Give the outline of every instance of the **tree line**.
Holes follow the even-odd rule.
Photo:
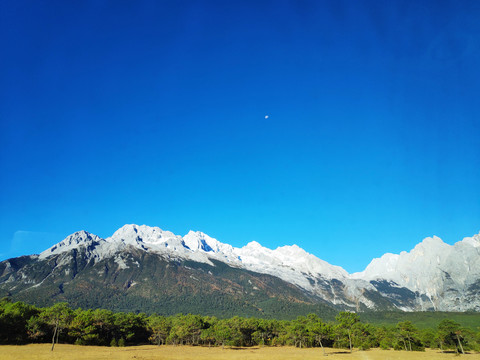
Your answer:
[[[208,316],[179,314],[174,316],[167,316],[117,312],[101,309],[92,310],[72,309],[65,303],[58,303],[50,307],[40,308],[21,302],[12,302],[7,298],[0,300],[0,344],[21,344],[35,342],[52,342],[52,351],[57,342],[84,345],[123,346],[151,343],[156,344],[215,346],[267,346],[326,347],[342,348],[351,350],[354,348],[367,349],[376,347],[409,351],[422,351],[426,348],[435,348],[463,353],[467,351],[480,351],[480,333],[464,328],[454,320],[443,319],[435,329],[417,329],[411,321],[399,322],[395,327],[378,326],[361,322],[358,314],[349,312],[340,312],[336,317],[334,322],[325,322],[315,314],[300,316],[293,320],[282,320],[236,317],[225,319]]]

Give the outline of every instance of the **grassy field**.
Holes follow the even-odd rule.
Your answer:
[[[60,344],[56,346],[54,352],[50,351],[51,345],[47,344],[33,344],[21,346],[0,346],[0,360],[34,360],[53,359],[78,360],[109,359],[124,360],[128,359],[145,360],[163,359],[182,360],[207,360],[223,359],[227,360],[256,359],[262,360],[313,359],[323,358],[321,349],[301,349],[290,347],[280,347],[272,348],[268,347],[236,348],[217,348],[182,346],[142,346],[118,348],[89,346],[64,345]],[[375,349],[366,351],[360,351],[356,350],[351,354],[345,351],[337,349],[325,349],[329,359],[368,360],[392,360],[415,359],[448,359],[459,358],[453,353],[442,353],[437,350],[428,350],[424,352],[411,352]],[[463,358],[472,360],[480,358],[480,354],[466,354]]]

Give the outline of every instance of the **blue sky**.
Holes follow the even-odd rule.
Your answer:
[[[275,1],[8,1],[0,3],[1,86],[0,91],[0,260],[24,254],[38,253],[76,231],[83,229],[106,238],[125,223],[148,224],[183,235],[193,228],[225,242],[240,247],[253,240],[271,248],[295,243],[322,259],[351,271],[361,271],[374,256],[411,249],[426,236],[437,235],[450,244],[480,232],[480,3],[476,1]]]

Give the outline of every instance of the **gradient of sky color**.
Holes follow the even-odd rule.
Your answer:
[[[374,256],[411,249],[426,236],[437,235],[450,244],[480,232],[480,1],[105,1],[3,1],[0,5],[0,82],[0,259],[40,252],[72,233],[83,229],[106,238],[125,223],[148,224],[182,235],[195,229],[237,247],[254,240],[269,248],[295,243],[318,257],[352,272],[362,270]]]

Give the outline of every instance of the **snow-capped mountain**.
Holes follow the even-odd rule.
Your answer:
[[[280,247],[274,250],[263,247],[257,242],[251,242],[241,248],[236,248],[218,241],[201,232],[190,232],[182,237],[156,227],[151,227],[144,225],[125,225],[114,233],[110,238],[103,239],[83,231],[71,235],[58,244],[46,250],[39,255],[39,259],[45,259],[52,255],[70,251],[74,247],[83,246],[89,249],[88,255],[96,262],[117,254],[121,255],[128,247],[132,247],[155,254],[165,255],[173,259],[187,259],[212,265],[212,259],[224,262],[232,266],[275,276],[310,290],[314,288],[308,278],[322,277],[328,279],[341,279],[348,278],[348,273],[340,267],[331,265],[324,261],[308,253],[296,245]]]
[[[379,258],[372,261],[363,272],[352,274],[352,278],[370,281],[379,280],[387,280],[426,296],[427,304],[419,298],[419,303],[423,309],[433,308],[440,310],[453,310],[462,311],[472,309],[479,310],[480,296],[480,233],[472,237],[468,237],[456,243],[452,246],[445,243],[438,237],[426,238],[411,251],[398,254],[386,254]]]
[[[0,264],[0,291],[10,296],[26,294],[39,290],[46,284],[62,292],[68,287],[72,292],[81,272],[95,271],[114,282],[120,277],[127,278],[125,287],[148,288],[149,297],[166,289],[153,289],[147,284],[149,277],[153,279],[160,263],[165,271],[172,264],[180,265],[175,276],[182,271],[191,272],[187,279],[180,280],[181,286],[191,287],[193,292],[210,287],[198,279],[204,275],[208,277],[221,268],[241,274],[249,274],[249,282],[230,288],[232,280],[225,280],[229,291],[233,291],[235,299],[246,294],[257,294],[262,285],[256,274],[266,275],[270,281],[281,281],[282,286],[268,290],[273,298],[282,298],[282,292],[287,292],[300,303],[328,303],[337,308],[358,310],[377,309],[426,310],[462,311],[467,310],[480,310],[480,235],[475,235],[450,246],[437,237],[427,238],[408,253],[387,254],[375,260],[361,273],[349,274],[341,267],[332,265],[308,253],[296,245],[279,247],[273,251],[254,241],[239,249],[225,244],[201,232],[190,232],[183,237],[157,227],[125,225],[108,238],[104,239],[84,231],[77,232],[38,255],[6,260]],[[29,272],[34,270],[35,266],[42,269],[43,275],[32,276]],[[218,285],[208,291],[224,291]],[[144,297],[146,290],[139,291]]]

